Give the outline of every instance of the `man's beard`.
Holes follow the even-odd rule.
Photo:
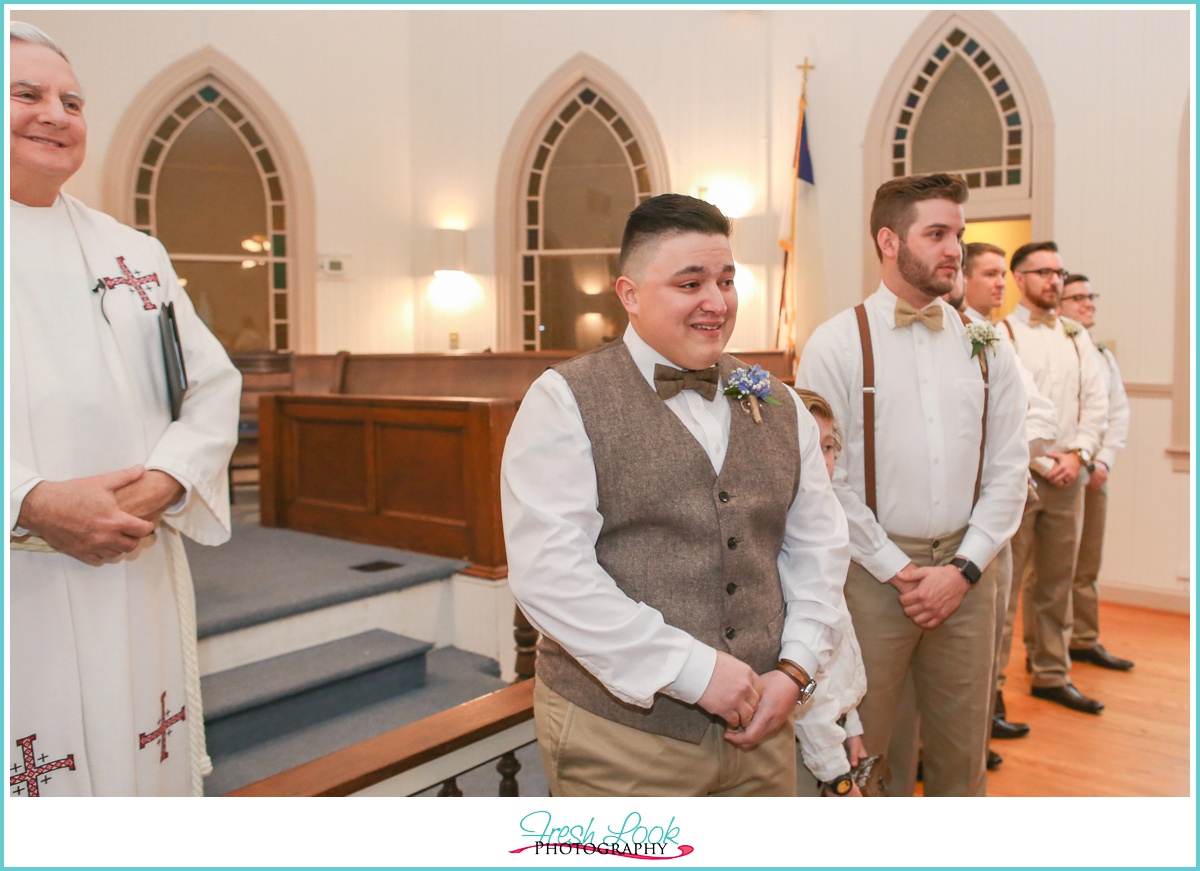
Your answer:
[[[911,251],[905,242],[901,239],[898,253],[897,264],[901,276],[906,282],[931,298],[936,298],[948,294],[954,290],[955,283],[954,276],[938,277],[936,268],[931,268],[918,259]]]
[[[1031,301],[1033,305],[1042,310],[1048,312],[1054,311],[1058,304],[1060,294],[1057,292],[1046,294],[1026,294],[1026,297]]]

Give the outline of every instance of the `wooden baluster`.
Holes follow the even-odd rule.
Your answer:
[[[443,783],[438,793],[438,797],[463,797],[462,791],[457,784],[455,777],[451,777]]]
[[[497,770],[502,776],[499,788],[499,797],[515,797],[520,795],[518,782],[516,776],[522,767],[514,751],[509,751],[501,756],[496,766]]]
[[[514,609],[514,638],[517,655],[515,664],[516,680],[521,681],[531,679],[534,675],[535,669],[536,645],[539,633],[531,625],[518,605]]]

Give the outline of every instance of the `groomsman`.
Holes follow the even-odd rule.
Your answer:
[[[1099,623],[1097,582],[1105,533],[1108,482],[1117,454],[1125,448],[1130,422],[1130,407],[1119,369],[1112,351],[1098,342],[1095,346],[1102,359],[1100,368],[1107,389],[1108,414],[1099,449],[1088,468],[1088,480],[1085,488],[1083,530],[1072,591],[1073,627],[1069,651],[1071,660],[1086,662],[1108,669],[1124,671],[1133,668],[1133,661],[1113,655],[1099,643]],[[1087,276],[1074,274],[1066,277],[1060,308],[1062,314],[1076,320],[1090,332],[1095,323],[1097,294],[1093,291]]]
[[[1071,595],[1083,519],[1084,472],[1100,445],[1108,404],[1095,346],[1079,323],[1059,316],[1057,311],[1066,274],[1054,241],[1025,244],[1013,254],[1010,266],[1021,294],[1020,305],[1003,321],[1021,359],[1032,374],[1040,393],[1052,401],[1058,412],[1058,439],[1052,450],[1032,463],[1039,499],[1027,506],[1013,544],[1013,583],[1000,659],[1006,665],[1010,653],[1017,600],[1027,568],[1032,568],[1031,582],[1024,592],[1024,638],[1032,679],[1032,695],[1082,712],[1099,714],[1104,704],[1081,693],[1071,682],[1068,637],[1072,627]]]
[[[878,188],[871,214],[871,232],[882,267],[881,285],[862,305],[839,314],[816,329],[801,357],[796,384],[825,396],[844,430],[844,449],[835,462],[834,489],[848,518],[852,561],[845,585],[846,600],[860,641],[869,690],[860,707],[865,747],[889,747],[906,680],[911,676],[918,708],[926,795],[984,795],[999,578],[993,559],[1017,528],[1024,500],[1028,449],[1024,433],[1026,400],[1010,346],[988,329],[971,331],[943,298],[951,292],[961,263],[967,185],[960,175],[938,174],[893,179]]]
[[[1003,302],[1007,269],[1004,249],[986,242],[972,242],[966,246],[964,264],[965,289],[964,293],[965,313],[974,320],[990,323],[990,316]],[[1032,376],[1018,358],[1017,362],[1028,399],[1026,430],[1031,459],[1043,456],[1057,438],[1057,412],[1053,404],[1039,394]],[[1006,543],[995,560],[1003,569],[1001,616],[997,628],[997,681],[1001,680],[1005,663],[1000,654],[1003,645],[1006,616],[1012,590],[1012,560],[1011,543]],[[1006,707],[1001,689],[998,684],[993,704],[991,735],[992,739],[1011,739],[1023,737],[1029,733],[1031,727],[1026,723],[1008,721]],[[1026,499],[1037,500],[1036,491],[1031,484]],[[989,762],[993,761],[993,754],[989,751]]]
[[[981,242],[967,243],[964,264],[965,294],[966,315],[979,320],[989,320],[991,313],[999,308],[1003,302],[1005,287],[1006,266],[1004,249],[989,243]]]

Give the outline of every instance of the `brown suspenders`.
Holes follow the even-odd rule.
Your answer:
[[[862,351],[863,373],[862,401],[863,405],[864,473],[866,504],[877,517],[877,500],[875,456],[875,383],[874,360],[870,329],[864,304],[859,304],[854,309],[858,325]],[[978,468],[974,487],[972,507],[977,503],[981,491],[982,475],[986,444],[989,397],[989,376],[985,350],[980,352],[979,358],[984,390],[984,395]],[[964,325],[971,323],[965,314],[959,313]]]
[[[981,425],[981,438],[979,454],[979,460],[974,488],[972,509],[976,504],[980,495],[986,445],[989,401],[990,397],[989,380],[989,373],[986,355],[987,351],[984,347],[978,355],[984,391],[983,396],[983,407]],[[960,311],[959,314],[965,327],[970,323],[970,319]]]
[[[862,400],[863,408],[864,470],[866,501],[873,515],[877,516],[875,452],[875,388],[874,361],[869,324],[864,304],[860,304],[855,307],[862,351],[863,375]]]

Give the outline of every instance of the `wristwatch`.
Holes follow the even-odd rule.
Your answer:
[[[834,796],[847,796],[853,788],[854,784],[850,774],[846,773],[831,781],[822,784],[823,789]]]
[[[803,705],[811,698],[817,686],[816,681],[800,666],[791,660],[780,659],[776,667],[797,684],[799,689],[798,705]]]
[[[1084,467],[1088,467],[1090,472],[1092,469],[1092,454],[1084,448],[1076,447],[1069,452],[1076,454]]]
[[[981,569],[972,561],[962,556],[955,556],[949,563],[958,569],[968,584],[974,584],[978,582],[981,576]]]

